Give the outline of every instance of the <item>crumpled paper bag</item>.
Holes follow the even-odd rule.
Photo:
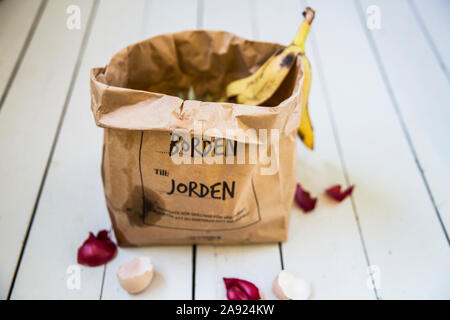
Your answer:
[[[282,46],[278,44],[247,40],[227,32],[215,31],[186,31],[177,33],[160,35],[129,46],[115,54],[105,68],[92,68],[91,73],[91,107],[96,124],[104,129],[102,173],[106,202],[118,244],[124,246],[134,246],[164,244],[219,244],[277,242],[286,240],[291,206],[295,189],[295,157],[296,129],[300,120],[302,66],[299,58],[280,88],[264,106],[248,106],[225,102],[206,102],[179,99],[180,92],[185,98],[191,85],[197,97],[211,96],[218,100],[224,95],[227,83],[251,74]],[[261,159],[251,162],[249,153],[264,144],[270,136],[264,140],[259,128],[279,133],[278,145],[267,144],[267,154],[276,164],[276,169],[267,174],[273,164]],[[208,155],[223,158],[223,163],[206,163],[206,149],[216,143],[219,147],[221,143],[230,147],[223,155],[215,149]],[[201,163],[174,163],[172,155],[175,150],[187,160],[205,160]],[[225,158],[237,159],[236,149],[245,151],[245,163],[226,163]],[[245,140],[228,132],[254,130],[257,134]],[[179,130],[189,134],[189,138],[173,141]],[[194,141],[200,142],[200,155],[191,150]],[[191,149],[183,149],[183,144],[191,145]]]

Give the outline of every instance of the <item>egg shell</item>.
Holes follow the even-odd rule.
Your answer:
[[[146,257],[138,257],[122,265],[119,269],[117,273],[117,277],[120,285],[128,292],[132,294],[138,293],[142,291],[149,286],[154,274],[154,267],[152,262],[150,258]]]

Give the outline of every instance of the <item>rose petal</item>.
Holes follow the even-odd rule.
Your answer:
[[[317,201],[317,198],[311,198],[310,193],[303,189],[300,183],[297,183],[297,187],[295,196],[295,200],[296,202],[305,213],[310,211],[314,209]]]
[[[117,252],[117,247],[115,243],[110,240],[107,230],[103,230],[98,233],[96,238],[91,231],[88,238],[78,250],[77,259],[78,263],[83,265],[92,266],[90,267],[102,265],[108,262],[114,258]]]
[[[354,188],[354,185],[351,186],[344,191],[341,191],[341,186],[339,185],[333,185],[333,186],[327,189],[326,190],[327,195],[334,199],[335,200],[340,202],[350,195],[351,195]]]
[[[234,278],[223,278],[227,292],[227,300],[260,300],[261,298],[259,290],[254,284],[248,281],[240,279]]]

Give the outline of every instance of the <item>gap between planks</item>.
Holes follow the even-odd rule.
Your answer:
[[[424,20],[420,14],[413,0],[409,0],[411,1],[407,1],[418,25],[424,35],[427,42],[436,59],[439,63],[439,65],[446,77],[448,82],[450,82],[450,79],[448,71],[444,61],[439,51],[428,30],[424,22]],[[447,238],[448,240],[448,235]]]
[[[67,109],[79,71],[81,63],[86,47],[99,4],[99,0],[94,0],[94,4],[90,12],[85,32],[81,43],[76,62],[71,78],[70,84],[65,99],[63,107],[53,141],[44,172],[35,202],[30,220],[26,232],[14,274],[9,291],[7,296],[7,300],[10,300],[14,287],[14,286],[27,243],[32,226],[43,190],[55,149],[64,120]],[[46,4],[48,0],[42,0]],[[43,9],[40,15],[42,15]],[[34,27],[35,30],[37,24]]]
[[[36,13],[31,26],[28,33],[23,45],[20,51],[17,59],[11,72],[3,92],[0,99],[0,112],[3,105],[8,95],[10,89],[13,83],[17,73],[22,63],[24,57],[32,40],[37,26],[47,5],[48,0],[41,0],[41,2]]]

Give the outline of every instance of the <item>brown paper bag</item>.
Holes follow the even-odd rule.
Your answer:
[[[134,246],[160,244],[218,244],[276,242],[286,240],[290,210],[295,190],[295,155],[296,129],[300,120],[302,73],[300,57],[280,88],[266,104],[269,107],[240,105],[226,102],[206,102],[179,99],[180,91],[186,97],[192,85],[197,97],[205,96],[222,97],[229,82],[251,74],[282,46],[277,44],[246,40],[226,32],[200,31],[186,31],[157,36],[129,46],[117,53],[105,68],[94,68],[91,72],[91,107],[97,125],[104,128],[104,138],[102,172],[106,202],[118,243],[123,246]],[[265,139],[261,129],[278,133],[278,141],[273,144],[266,143],[267,159],[254,158],[254,152],[273,137],[268,133]],[[233,135],[229,132],[244,132],[257,133],[246,137]],[[175,154],[183,161],[180,165],[174,161]],[[238,163],[237,158],[244,159],[246,163]],[[188,135],[179,135],[180,130]]]

